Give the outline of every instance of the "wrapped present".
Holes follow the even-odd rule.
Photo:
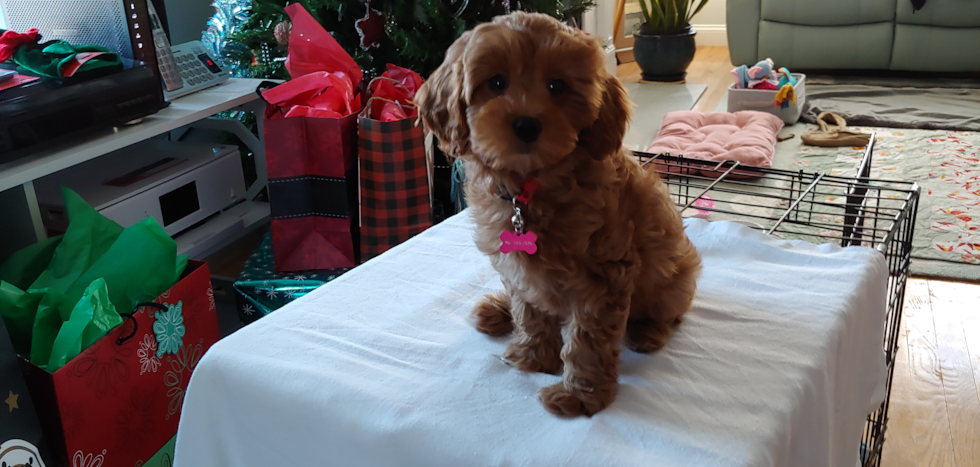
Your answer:
[[[247,261],[237,280],[233,286],[240,319],[245,324],[249,324],[341,275],[351,268],[291,272],[276,272],[273,259],[273,243],[271,233],[267,233],[260,244]]]

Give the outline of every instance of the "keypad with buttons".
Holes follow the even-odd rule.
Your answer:
[[[174,72],[179,73],[184,83],[184,88],[168,95],[168,100],[217,84],[229,77],[229,73],[209,56],[203,45],[197,40],[172,47],[175,66]]]

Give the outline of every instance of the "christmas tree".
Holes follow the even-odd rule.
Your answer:
[[[363,68],[367,79],[382,73],[388,62],[414,70],[427,77],[443,60],[445,51],[464,31],[495,16],[518,10],[546,13],[558,19],[571,22],[595,4],[592,0],[298,0]],[[203,39],[215,55],[221,57],[232,69],[235,76],[241,77],[289,79],[284,66],[290,26],[289,19],[283,9],[291,0],[215,0],[216,15],[210,20]]]

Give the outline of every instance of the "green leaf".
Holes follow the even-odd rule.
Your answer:
[[[682,22],[686,22],[687,15],[689,8],[689,3],[694,0],[677,0],[675,7],[677,10],[677,21],[678,27],[682,27],[678,25]]]
[[[690,17],[687,22],[690,23],[690,22],[693,18],[695,16],[701,11],[706,4],[707,4],[708,0],[701,0],[698,6]]]
[[[650,25],[654,24],[654,19],[651,15],[650,9],[647,5],[647,0],[638,0],[646,23]]]
[[[659,0],[650,0],[651,2],[650,11],[655,14],[655,19],[650,26],[656,28],[663,25],[666,21],[663,8]],[[670,0],[664,0],[667,1],[672,1]]]

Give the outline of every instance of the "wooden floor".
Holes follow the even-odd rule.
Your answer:
[[[688,69],[688,74],[684,82],[691,84],[702,84],[708,87],[692,110],[701,111],[714,111],[725,95],[728,87],[733,81],[730,71],[733,67],[731,64],[727,47],[715,46],[713,47],[698,47],[696,52],[694,61]],[[636,82],[640,80],[640,70],[634,61],[619,66],[617,72],[619,78],[624,82]]]
[[[883,453],[883,466],[950,466],[967,467],[980,466],[980,285],[916,279],[909,278],[893,382],[888,428]]]
[[[917,279],[909,279],[901,328],[882,463],[884,467],[939,466],[980,467],[980,285]],[[707,89],[693,110],[715,111],[732,79],[730,73],[732,68],[726,47],[699,47],[686,79],[686,83],[707,85]],[[634,62],[619,65],[618,75],[624,82],[639,81],[639,70]]]

